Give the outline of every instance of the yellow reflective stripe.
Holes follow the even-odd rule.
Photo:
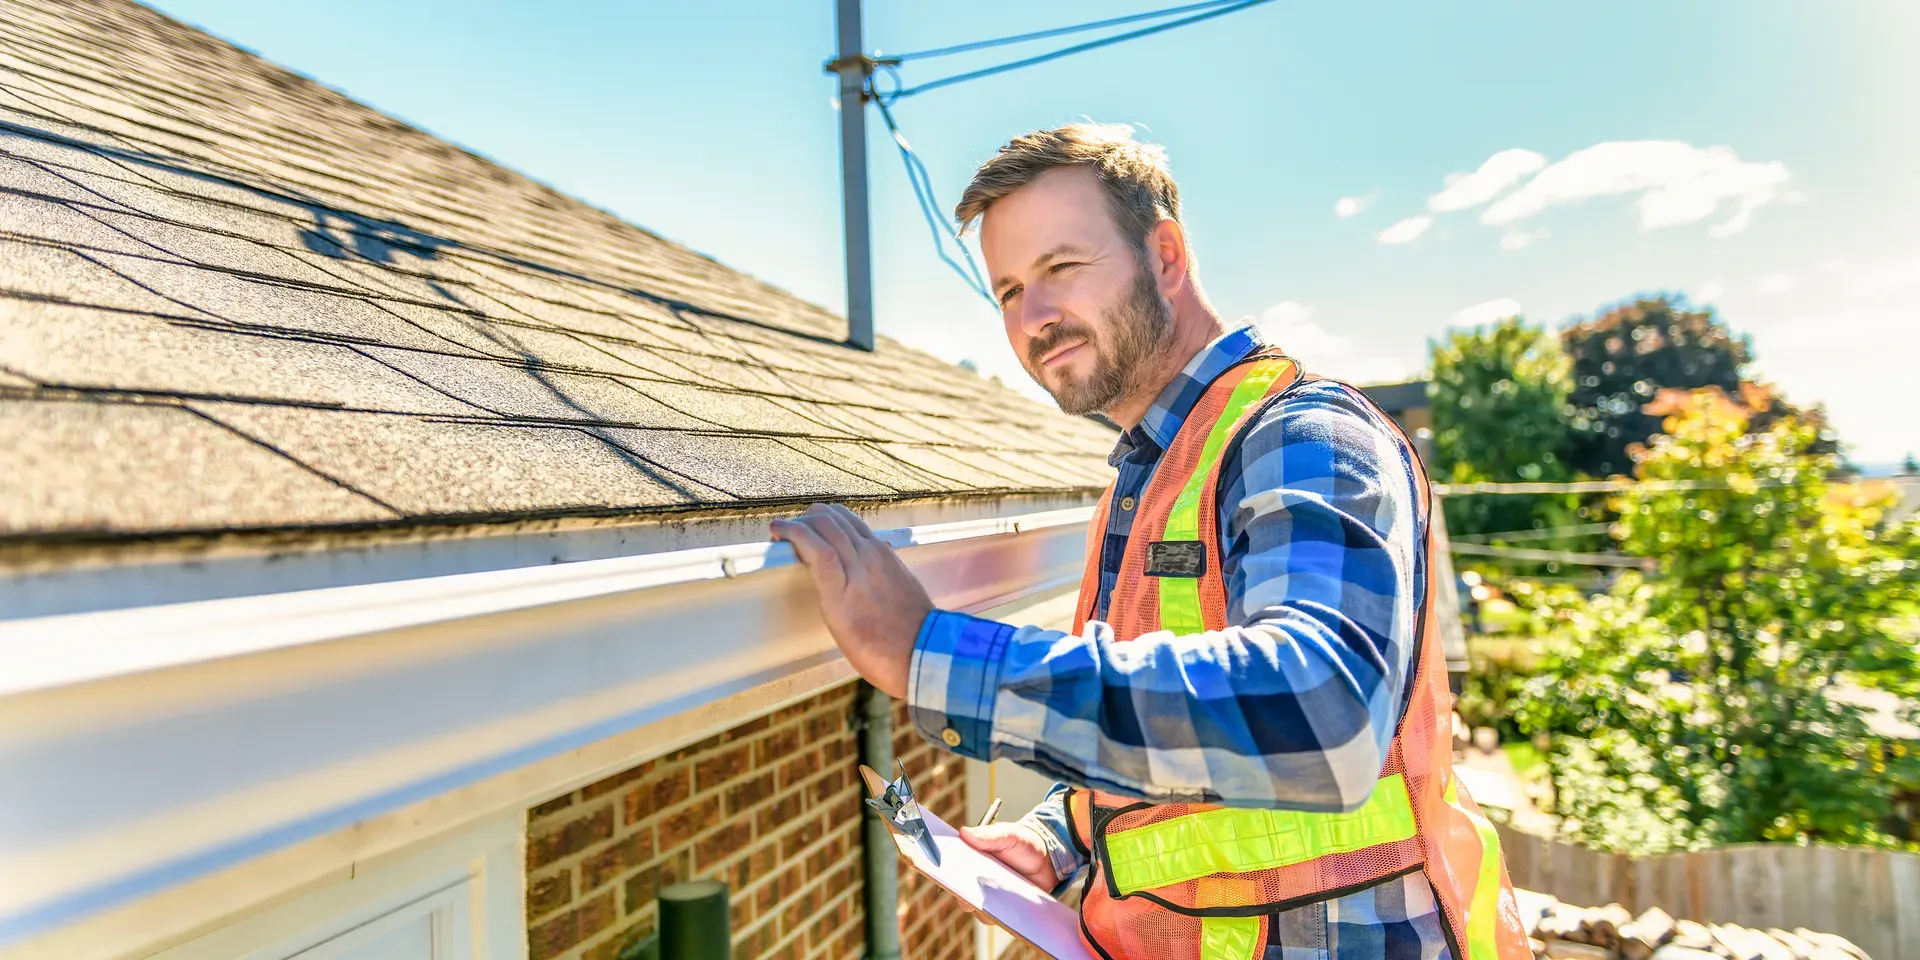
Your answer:
[[[1501,857],[1498,833],[1490,820],[1458,804],[1457,778],[1450,780],[1444,799],[1471,820],[1479,834],[1482,846],[1482,857],[1479,873],[1468,910],[1466,922],[1468,960],[1498,960],[1497,924]]]
[[[1291,366],[1291,361],[1281,358],[1257,360],[1231,393],[1219,417],[1212,426],[1192,471],[1170,510],[1162,540],[1199,540],[1199,506],[1204,488],[1222,454],[1231,430],[1251,404],[1265,397],[1269,390]],[[1199,581],[1193,578],[1159,577],[1159,627],[1182,636],[1205,631],[1199,596]],[[1211,562],[1220,563],[1217,546],[1205,545],[1205,550]]]
[[[1350,852],[1414,837],[1416,828],[1411,802],[1402,774],[1380,778],[1366,804],[1352,813],[1308,813],[1296,811],[1223,808],[1185,815],[1141,827],[1106,833],[1104,840],[1109,874],[1121,894],[1172,885],[1219,873],[1243,873],[1305,862],[1326,855]]]
[[[1260,920],[1256,917],[1209,917],[1201,917],[1200,960],[1251,960],[1258,948]]]

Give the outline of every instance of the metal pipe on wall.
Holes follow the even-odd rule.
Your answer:
[[[861,815],[865,881],[863,893],[867,947],[866,960],[899,960],[897,852],[887,826],[863,807]],[[894,761],[892,743],[892,700],[886,693],[862,680],[858,697],[859,750],[861,764],[890,777]]]

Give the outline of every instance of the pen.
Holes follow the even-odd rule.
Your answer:
[[[983,827],[994,822],[1002,803],[1001,798],[996,797],[991,803],[978,823],[977,826]]]

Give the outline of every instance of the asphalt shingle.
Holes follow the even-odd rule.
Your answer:
[[[12,0],[0,22],[0,425],[1,471],[24,480],[0,488],[1,542],[87,531],[101,535],[694,509],[791,500],[1094,490],[1103,482],[1112,434],[885,338],[871,354],[840,345],[846,323],[817,307],[126,0]]]
[[[0,501],[0,535],[31,533],[57,536],[135,534],[168,531],[374,522],[395,519],[395,513],[179,406],[9,400],[0,403],[0,458],[0,475],[16,478]]]

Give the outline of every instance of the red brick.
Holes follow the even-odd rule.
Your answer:
[[[743,821],[728,824],[698,840],[694,848],[697,867],[703,871],[710,871],[718,864],[744,849],[752,842],[753,835],[752,824]]]
[[[608,777],[582,788],[581,793],[582,799],[590,799],[614,791],[627,784],[644,777],[655,768],[657,761],[648,761],[637,766]]]
[[[770,874],[778,865],[779,860],[777,847],[771,844],[763,843],[751,849],[748,855],[735,862],[728,870],[727,878],[732,890],[738,893],[743,891],[755,881]]]
[[[756,814],[756,821],[762,835],[769,835],[795,820],[806,812],[807,806],[804,791],[796,791],[782,797]]]
[[[788,943],[775,952],[769,955],[765,960],[799,960],[801,954],[799,941],[794,941]]]
[[[781,913],[781,937],[789,936],[802,927],[818,912],[824,898],[820,886],[813,886],[808,888],[796,897],[790,899]]]
[[[597,945],[582,952],[580,960],[616,960],[622,950],[631,944],[652,934],[654,930],[654,922],[650,917],[631,924],[619,933]]]
[[[730,743],[749,738],[770,728],[772,724],[771,716],[763,716],[742,723],[724,732],[721,736],[722,743]]]
[[[739,937],[734,941],[732,953],[734,960],[757,960],[770,949],[777,939],[773,924],[767,923]]]
[[[847,723],[846,718],[829,713],[824,713],[808,718],[805,724],[807,739],[822,742],[836,738],[847,731]]]
[[[663,815],[658,824],[658,848],[664,852],[685,846],[699,833],[719,823],[721,814],[719,797],[709,796]]]
[[[806,744],[801,725],[797,724],[781,728],[756,744],[755,749],[756,762],[763,765],[778,762],[792,756],[803,748]]]
[[[530,920],[539,918],[569,903],[572,898],[572,878],[570,870],[563,869],[554,874],[529,880],[527,894],[527,915]]]
[[[739,745],[700,759],[695,764],[695,788],[697,792],[715,788],[744,774],[751,766],[751,749],[749,745]]]
[[[845,837],[836,837],[829,840],[816,850],[807,855],[804,864],[808,881],[812,882],[832,869],[834,865],[840,861],[847,851],[847,843]]]
[[[645,863],[654,856],[654,832],[650,827],[619,840],[586,856],[580,863],[582,892],[589,891]]]
[[[659,869],[649,868],[641,871],[628,879],[623,883],[625,911],[628,915],[634,915],[657,898],[659,883]]]
[[[579,927],[578,939],[583,941],[611,926],[618,916],[613,891],[609,890],[576,908],[574,912],[578,917]]]
[[[610,838],[613,833],[613,812],[611,807],[604,807],[595,812],[568,822],[549,832],[529,839],[527,851],[527,867],[531,870],[567,856],[584,850],[599,842]]]
[[[855,743],[849,739],[841,738],[824,743],[821,747],[823,764],[831,766],[840,763],[844,760],[851,760],[855,749]]]
[[[840,933],[834,940],[829,956],[838,960],[842,958],[857,958],[863,953],[866,944],[865,933],[860,924],[856,923]]]
[[[666,756],[662,761],[669,762],[681,760],[707,753],[722,743],[722,738],[719,734],[682,748]]]
[[[839,769],[825,775],[807,786],[806,790],[809,802],[818,805],[823,805],[837,799],[836,795],[845,792],[850,792],[852,785],[850,773],[844,769]]]
[[[639,785],[625,797],[625,820],[629,825],[687,799],[691,794],[691,772],[684,767],[664,774],[657,780]]]
[[[821,752],[813,748],[781,764],[779,768],[779,789],[784,791],[794,785],[810,778],[822,768]]]
[[[697,878],[693,870],[692,851],[683,849],[674,853],[661,861],[658,867],[659,873],[658,883],[663,887]]]
[[[739,816],[742,812],[773,796],[775,789],[775,773],[769,771],[739,782],[728,787],[724,793],[727,815],[731,817]]]
[[[736,898],[730,904],[730,933],[736,935],[746,928],[753,920],[753,903],[747,898]]]
[[[783,860],[792,859],[802,850],[820,839],[825,833],[826,820],[825,816],[819,816],[801,826],[781,839],[781,855]]]
[[[561,795],[534,807],[529,812],[530,819],[539,819],[565,808],[574,802],[574,797],[571,793]]]
[[[842,898],[837,904],[822,911],[809,927],[807,937],[809,944],[816,948],[826,945],[847,921],[850,915],[849,898]]]
[[[804,881],[804,872],[798,864],[787,869],[765,885],[756,893],[756,908],[761,916],[770,916],[780,903],[793,896],[800,888]]]
[[[573,913],[568,912],[529,929],[529,960],[544,960],[564,953],[578,942],[578,922]]]

